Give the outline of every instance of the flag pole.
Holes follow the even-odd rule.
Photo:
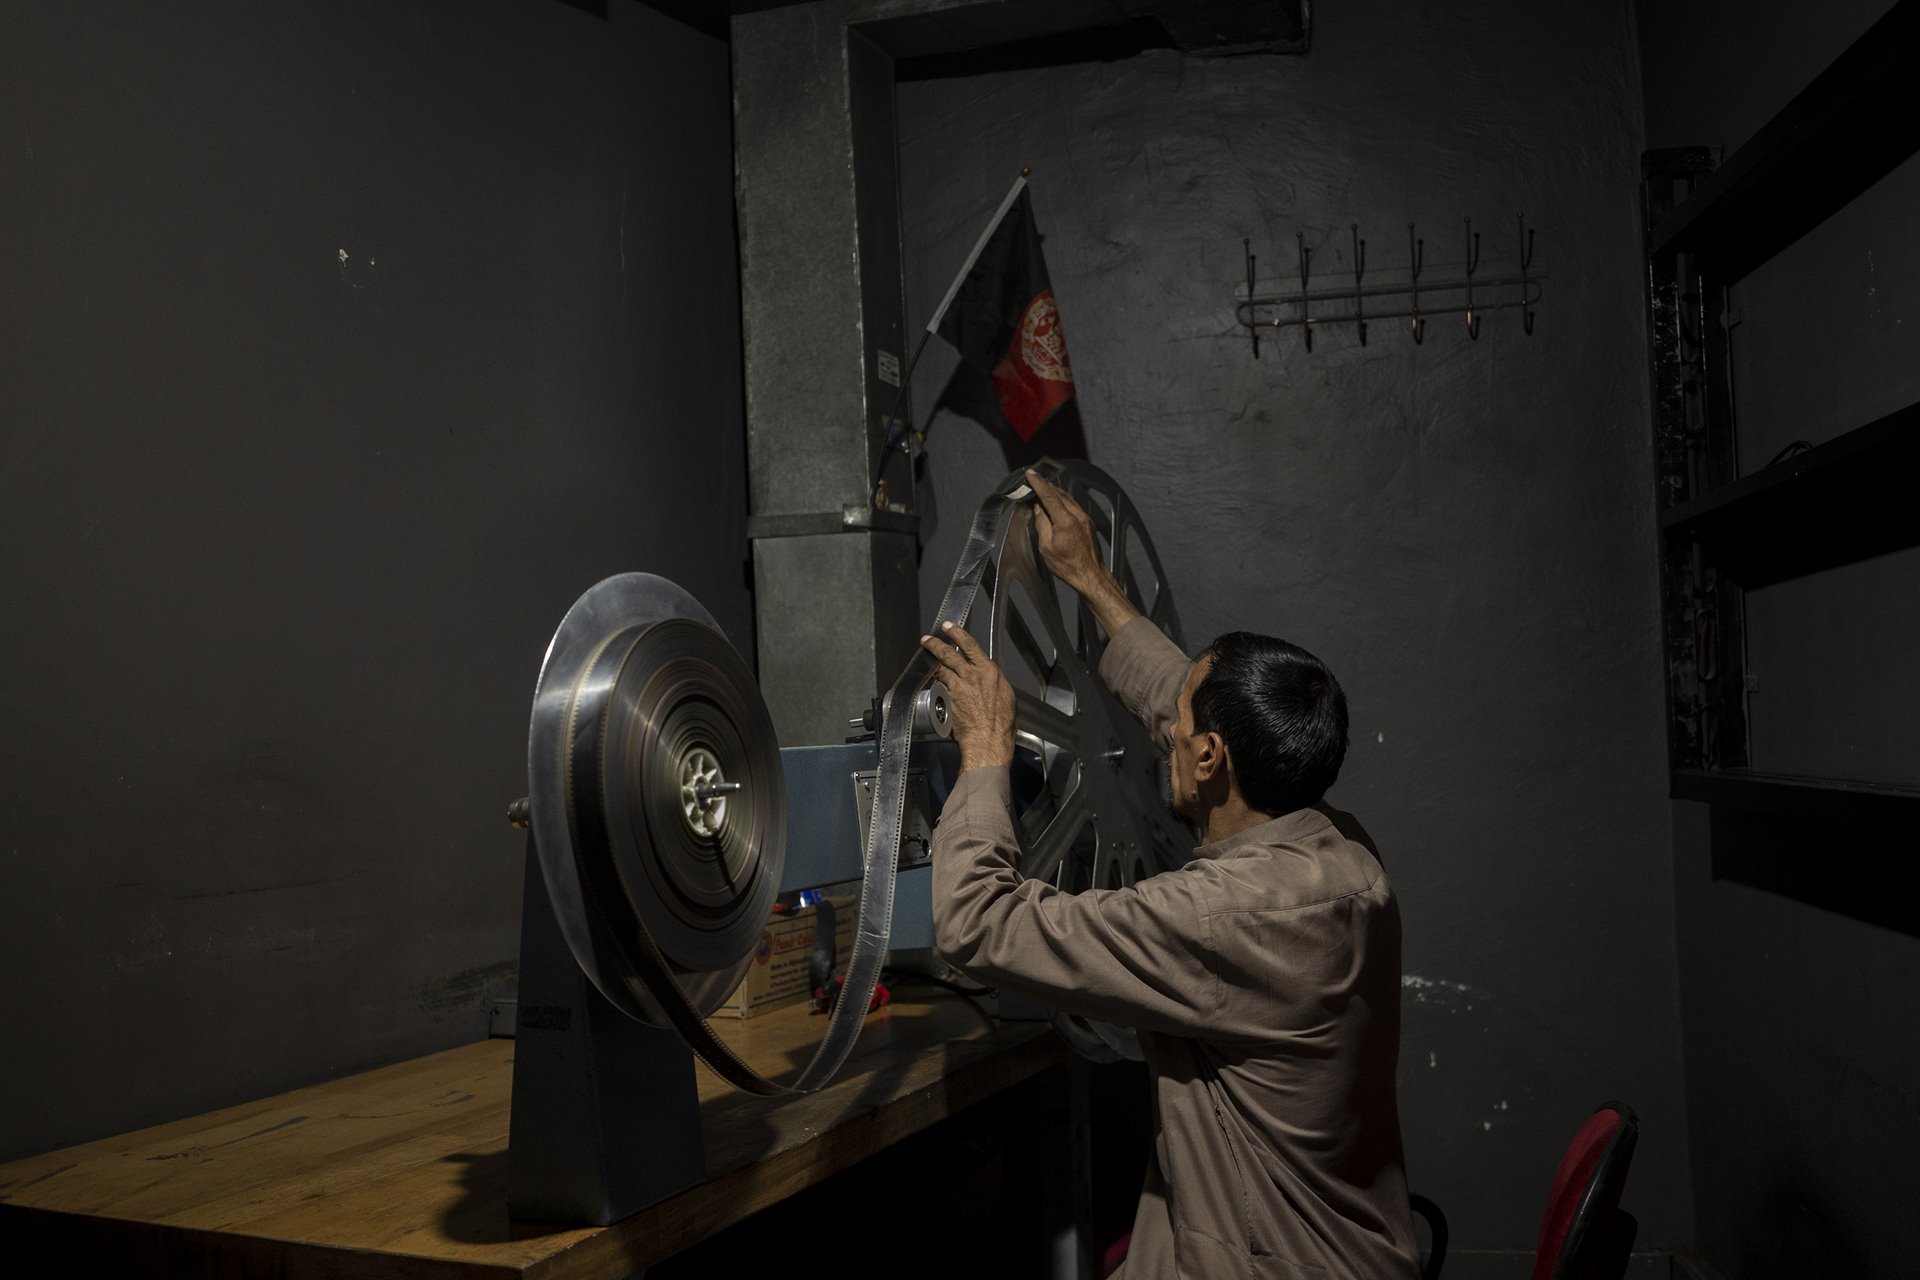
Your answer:
[[[1030,168],[1023,167],[990,221],[977,240],[949,287],[926,327],[926,333],[930,335],[937,331],[940,323],[990,239],[1027,183]]]
[[[909,482],[913,484],[912,469],[912,434],[904,423],[898,423],[898,416],[908,390],[912,373],[918,361],[987,244],[1026,185],[1032,168],[1023,166],[986,227],[976,241],[919,338],[903,372],[895,401],[887,417],[888,429],[876,471],[884,473],[886,459],[895,448],[902,448],[909,455]],[[876,475],[871,497],[876,505],[884,475]]]

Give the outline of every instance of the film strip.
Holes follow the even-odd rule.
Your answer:
[[[664,579],[632,573],[602,583],[576,604],[554,640],[536,699],[530,761],[536,846],[568,944],[594,984],[630,1017],[674,1029],[707,1066],[737,1088],[763,1097],[812,1092],[830,1084],[854,1047],[889,950],[908,777],[921,693],[938,671],[932,656],[919,649],[879,700],[877,759],[853,942],[843,982],[817,1050],[790,1086],[770,1080],[744,1063],[711,1028],[705,1018],[737,984],[743,964],[728,963],[743,909],[763,922],[785,845],[784,787],[770,721],[745,668],[703,607]],[[1008,522],[1032,491],[1017,471],[979,506],[930,630],[973,622],[977,602],[988,592],[988,632],[1005,625],[995,573],[1006,540],[1025,529]],[[1106,837],[1108,847],[1129,850],[1127,882],[1183,860],[1192,843],[1140,813],[1153,808],[1152,747],[1143,734],[1129,751],[1098,750],[1110,762],[1096,782],[1105,821],[1129,823],[1126,842]],[[1110,508],[1091,512],[1108,543],[1107,560],[1139,604],[1141,591],[1124,561],[1121,524],[1138,529],[1138,519],[1109,477],[1088,466],[1047,462],[1037,469],[1066,486],[1103,489]],[[1096,1060],[1139,1054],[1130,1032],[1055,1015],[1053,1024],[1077,1051]],[[1159,581],[1148,615],[1178,639],[1171,599]],[[1042,872],[1047,850],[1035,848],[1035,872],[1068,890],[1073,872],[1063,861]],[[1033,577],[1032,548],[1022,545],[1005,571]],[[1089,729],[1035,708],[1065,738]],[[679,830],[680,801],[698,839]],[[1085,647],[1073,657],[1080,668],[1095,665]],[[1110,727],[1100,730],[1098,749],[1111,747]],[[688,722],[708,724],[699,734],[680,733]],[[721,822],[719,804],[739,806]],[[737,903],[716,890],[737,889]]]

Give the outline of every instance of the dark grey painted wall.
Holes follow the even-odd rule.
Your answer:
[[[1447,1208],[1459,1249],[1482,1251],[1488,1274],[1525,1274],[1552,1170],[1575,1127],[1605,1098],[1629,1100],[1646,1123],[1629,1199],[1652,1246],[1686,1242],[1691,1232],[1672,931],[1671,835],[1665,791],[1636,191],[1641,98],[1629,11],[1616,4],[1443,6],[1376,0],[1319,7],[1310,56],[1206,61],[1156,53],[1125,62],[901,86],[909,320],[921,325],[1017,167],[1033,165],[1034,200],[1077,374],[1088,451],[1136,497],[1166,561],[1191,642],[1237,626],[1289,636],[1328,659],[1350,690],[1355,740],[1335,801],[1358,812],[1380,841],[1404,905],[1407,976],[1401,1095],[1412,1182]],[[1462,214],[1484,227],[1487,263],[1512,256],[1514,210],[1525,208],[1550,279],[1531,340],[1511,312],[1490,315],[1476,344],[1453,316],[1413,347],[1402,322],[1376,324],[1364,350],[1348,332],[1324,331],[1309,357],[1292,331],[1252,359],[1229,302],[1249,236],[1270,275],[1292,270],[1294,229],[1305,229],[1321,272],[1348,270],[1348,223],[1361,222],[1374,267],[1404,264],[1406,222],[1420,219],[1431,263],[1458,262]],[[950,571],[971,506],[1009,463],[999,432],[970,414],[981,384],[936,343],[915,385],[922,416],[944,394],[928,443],[937,523],[923,563],[923,613]],[[1070,429],[1035,442],[1071,449]]]
[[[1710,875],[1711,816],[1705,805],[1674,805],[1679,948],[1699,1246],[1728,1277],[1910,1276],[1920,1249],[1911,1153],[1920,1142],[1920,1093],[1913,1084],[1920,1037],[1910,1013],[1920,977],[1920,940]],[[1735,289],[1741,322],[1733,332],[1743,471],[1760,468],[1790,439],[1827,439],[1920,396],[1920,315],[1914,302],[1920,274],[1911,230],[1920,207],[1920,167],[1910,162]],[[1754,761],[1763,768],[1920,782],[1919,694],[1910,669],[1920,631],[1920,558],[1909,552],[1754,592],[1748,602]],[[1641,5],[1649,141],[1738,147],[1890,6],[1883,0],[1811,5],[1698,0],[1690,5]],[[1873,876],[1871,851],[1853,834],[1810,831],[1803,852],[1812,873],[1846,883]]]
[[[1911,231],[1920,208],[1920,160],[1912,159],[1729,291],[1740,321],[1729,331],[1741,472],[1760,470],[1796,439],[1818,444],[1920,400],[1920,240]],[[1907,675],[1912,655],[1920,651],[1920,548],[1750,592],[1747,602],[1752,762],[1767,771],[1920,785],[1920,683]],[[1808,43],[1824,49],[1841,27],[1844,11]],[[1863,30],[1877,14],[1860,14],[1857,25]]]
[[[513,978],[522,846],[501,815],[524,787],[524,718],[547,636],[574,595],[608,572],[647,568],[695,590],[743,647],[749,640],[726,48],[635,4],[615,4],[607,22],[560,3],[43,4],[0,7],[0,659],[0,969],[8,974],[7,1047],[0,1060],[0,1158],[152,1122],[486,1035],[487,999]]]
[[[1731,151],[1747,140],[1894,4],[1891,0],[1645,0],[1635,6],[1643,73],[1647,146],[1656,148],[1708,145]]]

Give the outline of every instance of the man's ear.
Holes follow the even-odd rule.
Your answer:
[[[1197,781],[1205,782],[1215,778],[1227,776],[1227,753],[1223,738],[1216,732],[1210,731],[1201,735],[1200,745],[1196,755],[1194,772]]]

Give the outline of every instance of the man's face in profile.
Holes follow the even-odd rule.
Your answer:
[[[1205,817],[1200,808],[1199,786],[1195,773],[1195,762],[1204,736],[1195,732],[1191,706],[1193,693],[1212,669],[1213,659],[1210,654],[1194,663],[1177,701],[1177,716],[1171,731],[1171,749],[1168,762],[1168,782],[1169,804],[1175,814],[1185,820],[1198,823]]]

